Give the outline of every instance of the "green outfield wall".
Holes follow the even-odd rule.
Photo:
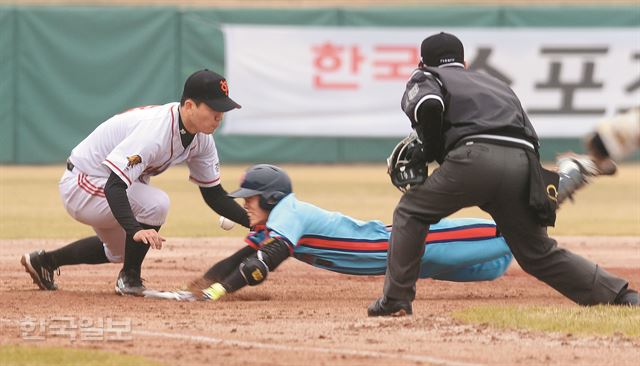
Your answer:
[[[640,7],[426,7],[406,8],[236,9],[157,7],[34,7],[6,6],[0,9],[0,163],[9,164],[59,163],[65,160],[71,149],[101,122],[112,115],[136,106],[170,102],[179,100],[183,80],[193,71],[204,67],[225,72],[225,47],[222,25],[234,24],[375,27],[540,27],[639,28],[639,40],[636,48],[640,49]],[[232,135],[218,134],[215,139],[223,162],[382,162],[399,138],[312,137]],[[558,151],[569,149],[581,150],[579,138],[543,139],[543,157],[549,159]],[[400,100],[400,95],[389,96]]]

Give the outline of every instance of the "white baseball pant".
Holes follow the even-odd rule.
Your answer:
[[[104,188],[107,178],[88,176],[74,168],[73,172],[66,170],[59,183],[60,194],[65,208],[70,215],[76,220],[92,227],[103,243],[106,256],[112,264],[124,262],[125,232],[113,215],[104,194]],[[135,181],[127,190],[127,194],[134,216],[138,222],[154,226],[161,226],[166,220],[170,203],[168,195],[160,189]]]

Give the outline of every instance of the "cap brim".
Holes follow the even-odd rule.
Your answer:
[[[259,191],[245,188],[241,188],[237,190],[227,194],[229,197],[238,198],[244,198],[253,196],[261,194],[261,192]]]
[[[228,97],[223,98],[213,99],[207,100],[203,100],[207,105],[214,110],[220,112],[227,112],[234,109],[240,109],[242,105],[240,105]]]

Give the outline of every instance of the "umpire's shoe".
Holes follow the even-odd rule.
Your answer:
[[[130,269],[126,270],[122,269],[119,273],[115,288],[115,292],[121,295],[144,296],[144,292],[147,288],[143,285],[143,281],[138,271],[134,269]]]
[[[624,288],[618,295],[614,301],[614,305],[620,305],[633,306],[640,307],[640,296],[637,291],[630,289]]]
[[[412,315],[412,305],[410,301],[404,300],[396,300],[383,296],[378,299],[368,307],[368,317],[385,316],[399,316]]]
[[[45,259],[45,250],[41,250],[25,254],[21,258],[21,263],[24,267],[26,272],[28,272],[32,278],[34,283],[42,290],[51,290],[49,291],[57,290],[57,286],[54,282],[54,271],[58,271],[59,276],[59,268],[52,267]]]

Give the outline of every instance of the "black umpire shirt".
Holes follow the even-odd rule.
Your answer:
[[[447,67],[426,67],[415,70],[407,84],[406,90],[401,103],[402,108],[409,118],[414,128],[421,123],[441,123],[442,143],[445,151],[451,150],[457,142],[466,137],[477,135],[523,139],[538,148],[538,137],[525,112],[518,98],[508,85],[497,79],[482,73],[467,70],[460,66],[451,65]],[[442,108],[442,121],[419,121],[420,107],[428,101],[433,105],[435,100],[437,106]],[[430,126],[422,126],[428,131]]]

